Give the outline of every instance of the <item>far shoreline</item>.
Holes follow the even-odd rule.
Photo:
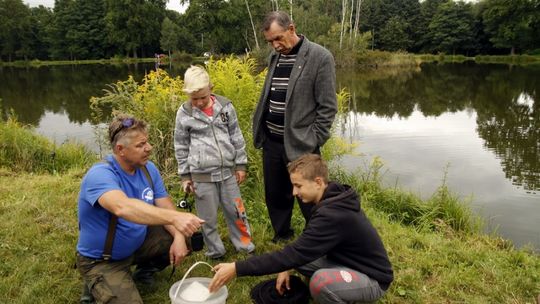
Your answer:
[[[375,50],[356,54],[356,62],[352,63],[355,68],[375,68],[399,66],[405,65],[409,66],[435,62],[446,63],[461,63],[470,61],[479,64],[500,64],[523,65],[533,65],[540,64],[540,55],[482,55],[472,56],[440,54],[417,54],[402,52],[393,52],[379,51]],[[106,64],[125,64],[148,63],[155,63],[157,59],[153,57],[139,58],[120,58],[81,60],[40,60],[36,59],[30,60],[21,60],[9,62],[0,61],[0,67],[37,67],[46,66],[69,65]],[[192,62],[203,62],[209,58],[198,56],[189,57]],[[336,58],[336,66],[342,65],[351,67],[349,62],[346,64],[341,64],[339,54]],[[169,58],[163,58],[160,63],[170,63]],[[184,64],[190,62],[181,62],[173,60],[173,65],[178,64]],[[217,57],[228,56],[234,56],[234,54],[220,55]],[[265,58],[255,58],[258,60]]]

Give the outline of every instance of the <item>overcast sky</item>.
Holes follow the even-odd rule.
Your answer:
[[[31,7],[42,5],[49,7],[54,7],[54,0],[24,0],[23,2],[27,4]],[[179,2],[181,1],[173,0],[169,0],[167,4],[167,8],[173,10],[179,11],[180,12],[185,11],[183,10]]]

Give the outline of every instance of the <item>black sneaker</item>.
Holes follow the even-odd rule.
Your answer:
[[[95,302],[95,300],[88,287],[84,282],[83,285],[81,294],[80,303],[81,304],[94,304]]]
[[[289,230],[289,232],[283,235],[275,235],[273,239],[272,240],[273,243],[287,242],[294,238],[294,232],[293,230]]]
[[[225,254],[218,256],[209,256],[210,259],[217,262],[220,262],[225,260]]]

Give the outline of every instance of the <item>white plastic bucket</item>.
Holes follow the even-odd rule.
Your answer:
[[[173,284],[169,290],[169,294],[172,304],[202,304],[200,303],[209,304],[221,304],[225,303],[228,295],[228,291],[226,286],[222,286],[219,290],[211,294],[209,298],[204,301],[199,301],[195,302],[186,300],[181,297],[183,290],[189,286],[194,282],[198,282],[206,287],[210,284],[212,278],[200,277],[194,277],[185,279],[183,283],[179,281]],[[179,287],[180,282],[183,284]],[[179,288],[178,292],[177,291],[178,287]],[[176,298],[174,297],[176,293]]]
[[[186,278],[191,271],[194,267],[200,264],[204,264],[212,268],[212,266],[208,263],[199,261],[190,267],[185,274],[181,280],[177,282],[172,285],[169,291],[169,295],[172,304],[219,304],[226,303],[228,292],[226,286],[222,286],[219,290],[209,295],[206,290],[204,297],[209,296],[205,300],[201,301],[193,301],[186,299],[182,298],[182,294],[184,290],[194,283],[200,284],[206,288],[210,285],[212,279],[205,277],[198,277]]]

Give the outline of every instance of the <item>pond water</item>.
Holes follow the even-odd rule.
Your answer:
[[[351,94],[350,111],[338,121],[336,130],[339,135],[358,144],[355,155],[346,157],[341,161],[348,169],[364,168],[377,156],[384,162],[384,181],[390,186],[398,185],[425,198],[431,196],[444,180],[453,192],[470,201],[472,209],[485,219],[486,229],[512,240],[518,247],[530,243],[538,252],[540,245],[540,66],[521,67],[502,65],[465,64],[425,64],[414,70],[338,71],[338,87],[347,87]],[[2,110],[12,109],[20,121],[35,126],[37,131],[60,143],[68,139],[77,139],[97,151],[93,127],[101,122],[91,120],[88,101],[91,96],[99,96],[109,83],[125,79],[130,75],[140,80],[145,73],[154,68],[153,64],[131,65],[86,65],[31,68],[0,68],[0,94]],[[180,75],[185,68],[179,67],[168,71],[173,75]]]

